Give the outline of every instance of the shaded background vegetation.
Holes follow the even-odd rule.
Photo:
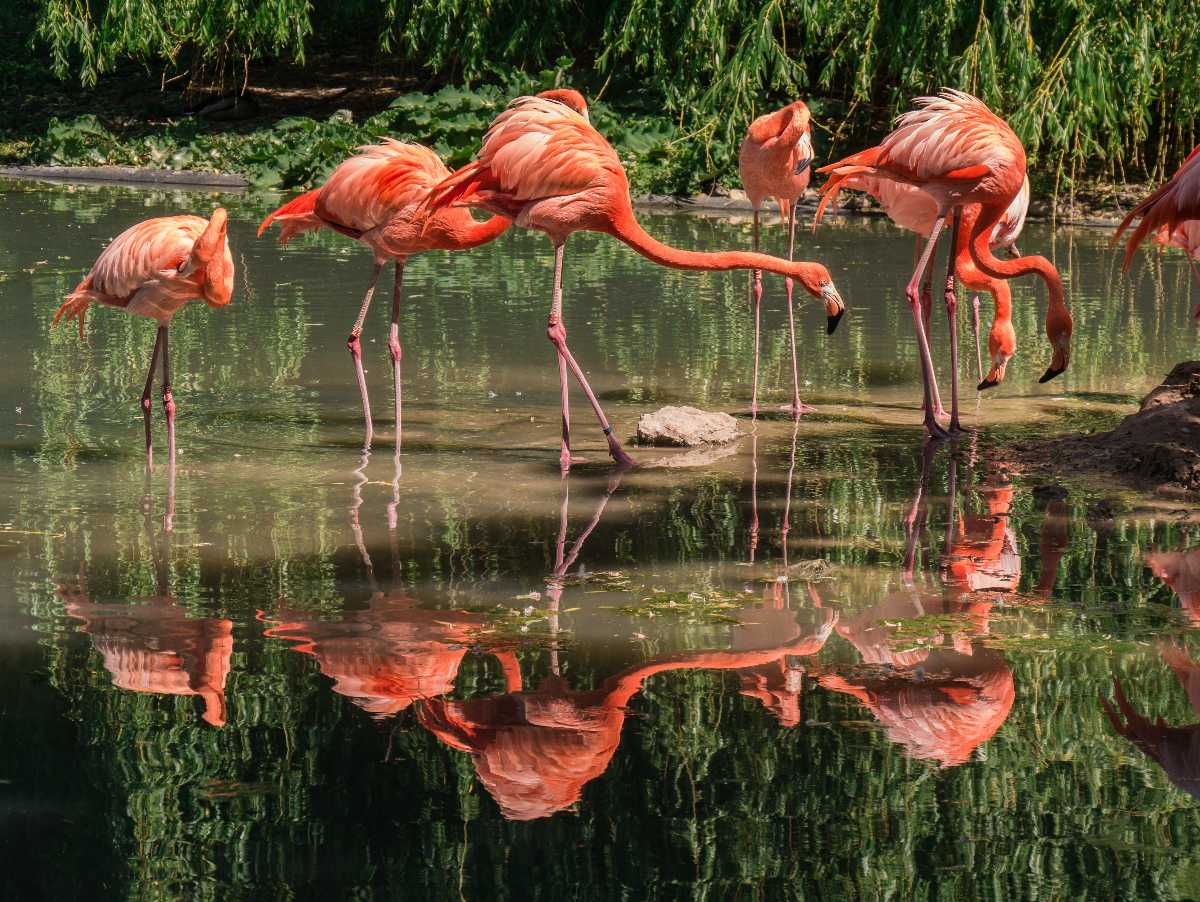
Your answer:
[[[1186,0],[1128,0],[1104,4],[1082,0],[901,3],[882,0],[739,0],[722,4],[664,0],[498,2],[482,5],[456,0],[256,0],[244,3],[52,0],[22,0],[8,5],[0,81],[15,115],[6,115],[9,159],[142,162],[181,168],[240,168],[261,184],[309,184],[354,145],[383,131],[432,142],[457,161],[471,153],[488,121],[514,91],[566,80],[606,103],[598,123],[635,167],[635,189],[682,192],[735,183],[735,145],[751,117],[794,95],[810,99],[828,155],[878,135],[913,96],[948,85],[976,92],[1008,118],[1026,143],[1044,188],[1071,190],[1084,176],[1114,181],[1158,178],[1177,165],[1196,140],[1200,46],[1193,34],[1194,5]],[[335,88],[347,82],[346,69],[387,74],[365,125],[311,113],[297,122],[283,105],[231,130],[185,114],[213,95],[268,90],[290,80]],[[157,103],[128,91],[130,77],[168,93]],[[421,95],[447,84],[457,89],[423,108]],[[69,93],[58,122],[46,94]],[[102,98],[109,114],[78,120]],[[304,161],[293,160],[288,150],[303,150]]]

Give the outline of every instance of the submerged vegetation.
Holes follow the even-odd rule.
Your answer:
[[[9,160],[138,163],[178,168],[237,169],[261,185],[304,186],[323,174],[338,155],[383,131],[432,143],[455,163],[466,157],[505,98],[551,79],[576,85],[600,103],[597,124],[634,168],[635,190],[684,193],[735,182],[737,142],[750,119],[786,97],[809,98],[828,155],[879,133],[915,96],[947,84],[977,93],[1012,123],[1026,144],[1044,187],[1069,193],[1085,176],[1117,181],[1159,177],[1175,167],[1195,141],[1200,109],[1194,74],[1200,69],[1200,44],[1192,36],[1194,6],[1186,0],[1124,0],[1116,3],[1016,0],[895,4],[849,0],[737,0],[726,4],[561,2],[465,4],[458,0],[351,0],[272,0],[235,4],[23,0],[1,15],[9,59],[0,64],[0,87],[24,99],[25,115],[8,116],[9,142],[0,149]],[[133,108],[82,118],[115,76],[137,70],[167,91],[183,91],[182,114],[191,100],[269,88],[286,68],[330,89],[343,85],[348,53],[359,69],[385,70],[409,86],[383,98],[360,124],[338,117],[287,116],[230,127],[183,115],[147,116]],[[57,121],[50,121],[38,93],[49,74],[80,87]]]

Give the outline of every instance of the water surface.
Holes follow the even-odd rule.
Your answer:
[[[1143,257],[1124,278],[1102,232],[1030,226],[1020,247],[1052,257],[1063,271],[1077,324],[1071,370],[1045,387],[1044,291],[1026,282],[1014,291],[1019,348],[1002,389],[978,400],[966,317],[962,321],[965,419],[979,429],[953,446],[921,449],[916,355],[903,294],[913,243],[881,220],[834,221],[802,239],[802,255],[827,262],[851,308],[836,335],[825,337],[823,309],[810,300],[798,307],[804,399],[822,410],[798,424],[770,417],[733,447],[705,455],[638,449],[638,469],[614,473],[586,405],[573,408],[578,465],[565,481],[558,474],[557,368],[544,333],[552,258],[541,236],[517,232],[471,254],[414,258],[405,278],[402,445],[394,445],[384,291],[369,317],[364,346],[379,436],[366,454],[345,341],[371,264],[363,250],[337,236],[311,237],[283,250],[252,234],[270,199],[3,184],[0,190],[0,644],[0,859],[20,898],[75,897],[83,885],[105,898],[354,898],[1105,897],[1185,898],[1200,895],[1200,760],[1193,627],[1200,584],[1191,510],[1100,483],[1047,486],[1014,475],[987,454],[1001,440],[1111,422],[1193,347],[1194,287],[1179,256]],[[578,235],[567,245],[566,322],[571,344],[621,436],[658,405],[683,402],[734,413],[748,432],[751,326],[744,275],[665,272],[603,236]],[[188,309],[171,329],[180,459],[172,498],[165,468],[145,474],[138,404],[154,326],[104,309],[92,313],[86,344],[49,320],[107,240],[138,218],[230,206],[238,290],[226,310]],[[748,219],[646,215],[652,234],[698,250],[749,245]],[[781,285],[767,280],[762,395],[772,408],[790,397]],[[947,346],[942,315],[934,323],[935,354]],[[1119,679],[1126,709],[1105,713]]]

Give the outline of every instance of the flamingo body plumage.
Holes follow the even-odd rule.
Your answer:
[[[86,311],[94,302],[155,320],[159,324],[141,403],[144,417],[147,464],[152,463],[151,420],[151,390],[157,357],[162,356],[162,398],[167,423],[169,462],[175,464],[174,401],[171,386],[167,329],[174,315],[190,301],[201,300],[211,307],[223,307],[231,301],[234,281],[234,265],[227,237],[227,213],[218,206],[208,220],[198,216],[182,215],[149,219],[126,229],[104,249],[87,275],[65,299],[52,319],[56,326],[63,318],[76,318],[82,340]]]
[[[499,216],[482,223],[475,221],[467,209],[449,208],[430,213],[424,206],[431,190],[451,173],[435,152],[421,145],[385,138],[379,143],[358,148],[358,153],[339,164],[322,186],[300,195],[269,214],[258,228],[259,236],[273,223],[278,222],[282,245],[299,234],[324,228],[334,230],[367,246],[376,258],[372,279],[347,343],[354,363],[364,414],[367,444],[372,440],[373,427],[361,355],[361,332],[381,270],[391,260],[396,266],[391,322],[388,344],[393,363],[397,432],[400,420],[400,363],[402,351],[397,328],[404,266],[410,255],[433,250],[461,251],[492,241],[511,224]]]
[[[479,207],[512,219],[517,225],[545,232],[555,246],[555,287],[546,331],[558,354],[563,405],[563,428],[560,464],[565,470],[570,465],[569,414],[566,398],[568,369],[585,392],[606,437],[610,454],[621,465],[634,463],[612,434],[612,427],[568,347],[562,319],[561,273],[565,240],[576,231],[596,231],[613,236],[653,262],[675,268],[699,270],[762,269],[798,279],[807,290],[824,302],[832,326],[845,309],[825,267],[815,263],[791,263],[761,254],[732,252],[696,253],[669,247],[647,234],[633,215],[628,180],[615,150],[588,122],[585,100],[576,92],[565,89],[516,99],[493,122],[475,159],[453,174],[432,192],[428,205],[434,210],[456,205]]]

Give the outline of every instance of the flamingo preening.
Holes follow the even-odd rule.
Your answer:
[[[1185,250],[1198,285],[1200,285],[1200,270],[1195,262],[1200,252],[1200,145],[1197,145],[1170,179],[1131,210],[1121,223],[1112,239],[1114,244],[1136,219],[1141,219],[1126,241],[1123,269],[1128,270],[1137,247],[1152,234],[1159,243],[1179,246]],[[1200,320],[1200,305],[1194,315]]]
[[[545,232],[555,247],[554,287],[546,332],[558,355],[562,409],[561,466],[564,471],[571,466],[567,370],[571,372],[589,400],[606,438],[610,455],[620,464],[633,465],[633,459],[624,451],[585,376],[568,347],[562,317],[562,271],[565,241],[575,231],[596,231],[614,236],[654,263],[680,269],[707,270],[762,269],[798,279],[809,293],[824,302],[831,332],[846,309],[825,267],[818,263],[790,262],[761,254],[740,252],[699,253],[668,247],[647,234],[634,217],[627,176],[614,149],[589,123],[585,100],[574,90],[561,89],[516,99],[490,126],[477,157],[431,191],[428,206],[434,211],[455,205],[478,207],[511,219],[517,225]]]
[[[398,328],[404,266],[409,256],[429,250],[463,251],[491,241],[509,227],[509,220],[496,216],[480,224],[464,209],[444,209],[427,216],[423,207],[431,189],[451,173],[435,152],[421,145],[385,139],[379,144],[360,147],[359,153],[342,162],[321,187],[302,194],[268,215],[257,230],[260,236],[275,220],[281,224],[280,241],[284,244],[297,234],[328,227],[367,246],[375,254],[371,279],[347,343],[354,365],[365,419],[365,441],[369,445],[373,436],[373,425],[361,353],[360,335],[382,270],[389,260],[396,262],[388,347],[393,362],[395,422],[399,433],[401,397],[400,370],[402,353]]]
[[[94,302],[158,321],[158,328],[141,403],[144,418],[147,464],[152,464],[151,395],[156,361],[162,353],[162,397],[166,420],[170,465],[174,466],[176,449],[174,428],[175,406],[172,394],[167,330],[174,315],[189,301],[202,300],[211,307],[227,306],[232,296],[234,268],[227,237],[227,211],[218,207],[208,220],[187,214],[146,220],[126,229],[103,250],[88,274],[65,299],[52,320],[56,324],[64,317],[77,319],[81,340],[87,308]]]
[[[794,260],[795,228],[795,206],[809,183],[813,156],[810,113],[804,101],[796,101],[781,109],[756,118],[751,124],[739,150],[739,171],[742,183],[753,209],[753,251],[759,252],[760,208],[765,200],[773,198],[777,201],[782,219],[787,223],[789,232],[788,261]],[[793,398],[789,409],[793,417],[816,410],[800,401],[793,303],[793,280],[788,276],[785,280],[793,381]],[[755,328],[753,382],[751,413],[756,416],[760,339],[762,283],[761,270],[754,270],[753,280]]]
[[[1011,128],[978,99],[966,93],[946,89],[937,96],[917,98],[917,108],[899,117],[897,128],[878,145],[817,170],[832,174],[823,187],[817,218],[845,181],[856,176],[878,177],[917,186],[934,198],[938,211],[906,291],[917,337],[922,371],[925,407],[924,424],[929,435],[942,439],[948,435],[935,416],[936,379],[922,317],[918,289],[947,217],[953,215],[951,246],[957,248],[962,208],[979,203],[980,212],[968,234],[969,257],[982,274],[997,280],[1036,272],[1046,282],[1050,300],[1045,326],[1053,348],[1052,362],[1039,381],[1046,382],[1064,371],[1069,361],[1072,320],[1065,303],[1061,278],[1050,260],[1035,255],[1003,261],[993,255],[989,246],[993,231],[1017,196],[1027,175],[1024,148]],[[953,252],[946,282],[945,300],[953,322],[955,306]],[[956,376],[952,382],[951,431],[960,430]],[[952,370],[957,373],[957,334],[950,328]]]

